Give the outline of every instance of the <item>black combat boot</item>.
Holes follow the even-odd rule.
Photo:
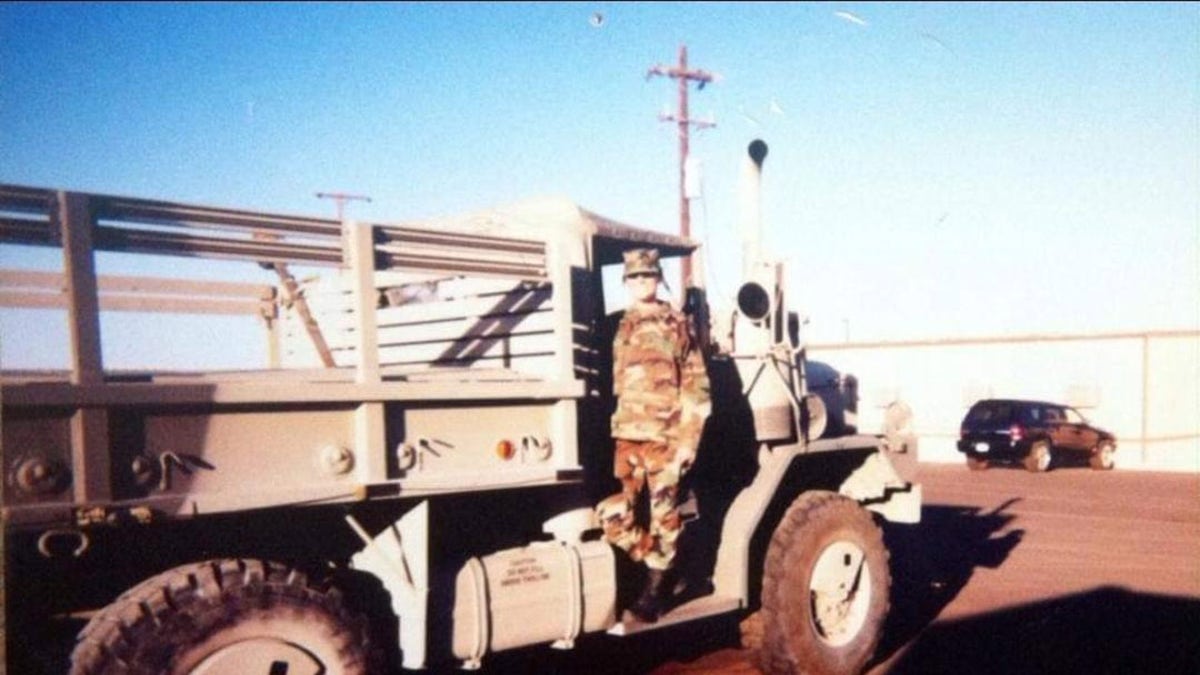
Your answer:
[[[662,611],[662,594],[664,586],[665,570],[649,569],[647,573],[646,581],[640,596],[636,602],[630,609],[635,618],[644,623],[656,623]]]

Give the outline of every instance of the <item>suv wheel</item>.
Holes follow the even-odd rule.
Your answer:
[[[977,471],[986,470],[989,466],[988,458],[973,454],[967,454],[966,459],[967,467],[973,471]]]
[[[1046,441],[1038,441],[1033,443],[1027,455],[1024,460],[1024,465],[1026,469],[1032,472],[1044,472],[1048,470],[1050,466],[1052,457],[1050,444]]]
[[[1090,465],[1093,469],[1100,470],[1110,470],[1114,468],[1115,446],[1111,441],[1101,441],[1093,451],[1089,460]]]

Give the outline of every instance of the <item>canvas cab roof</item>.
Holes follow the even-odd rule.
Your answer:
[[[620,262],[622,251],[642,247],[656,247],[664,258],[685,255],[698,248],[698,243],[692,239],[618,222],[583,208],[568,199],[559,197],[545,197],[524,200],[503,206],[447,218],[439,218],[398,226],[459,232],[484,237],[498,237],[552,241],[589,236],[594,240],[597,263],[602,265]]]

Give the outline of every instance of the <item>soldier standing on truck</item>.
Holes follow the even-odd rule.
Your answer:
[[[703,425],[711,410],[710,385],[702,354],[685,315],[656,297],[662,274],[657,249],[634,249],[624,253],[624,281],[631,300],[618,326],[613,345],[613,380],[617,406],[610,423],[614,442],[614,475],[620,482],[622,491],[605,499],[596,507],[607,542],[627,552],[631,560],[646,565],[646,578],[640,596],[629,610],[638,620],[653,624],[664,609],[667,573],[674,568],[677,540],[682,529],[678,501],[680,480],[693,464]],[[649,493],[649,527],[638,524],[637,513],[646,487]]]

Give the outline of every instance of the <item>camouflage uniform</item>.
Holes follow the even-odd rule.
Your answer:
[[[614,474],[621,483],[622,491],[603,500],[597,508],[607,541],[627,551],[634,561],[643,561],[650,569],[665,570],[672,566],[676,541],[682,528],[677,503],[679,481],[694,461],[696,448],[705,421],[711,410],[709,382],[701,352],[691,333],[688,318],[665,302],[656,301],[653,307],[630,306],[619,323],[614,342],[613,374],[617,408],[611,419],[612,436],[616,439]],[[625,253],[626,275],[638,271],[659,271],[656,251],[641,249]],[[648,530],[636,523],[636,505],[643,485],[648,485],[650,496],[650,524]]]

